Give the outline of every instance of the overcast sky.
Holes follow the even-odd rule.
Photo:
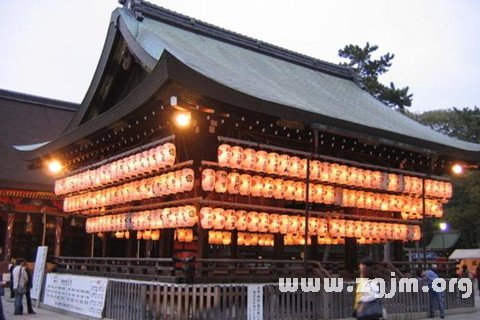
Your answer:
[[[390,52],[395,54],[391,71],[380,79],[385,84],[392,80],[398,87],[409,86],[414,96],[412,111],[418,112],[440,108],[480,106],[480,1],[472,0],[427,1],[387,0],[330,0],[263,1],[187,0],[150,0],[152,2],[170,9],[225,28],[240,33],[324,60],[336,63],[341,61],[337,54],[338,50],[348,44],[364,45],[367,41],[380,47],[380,53]],[[118,5],[117,0],[0,0],[0,88],[74,102],[81,102],[89,85],[101,53],[111,13]]]

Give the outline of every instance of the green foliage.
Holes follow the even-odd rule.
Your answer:
[[[429,126],[436,131],[459,138],[459,139],[476,143],[480,143],[480,109],[476,105],[473,109],[467,108],[459,109],[455,108],[444,110],[436,110],[425,112],[421,114],[411,114],[411,117],[415,120],[425,125]]]
[[[387,53],[378,59],[373,59],[372,55],[379,47],[375,45],[371,45],[367,42],[364,48],[361,48],[357,45],[348,45],[338,51],[339,56],[350,61],[342,64],[353,68],[357,72],[359,79],[365,87],[367,91],[388,106],[403,113],[406,107],[411,106],[413,95],[408,93],[409,87],[400,88],[396,88],[394,84],[390,82],[390,86],[385,86],[379,82],[378,77],[388,71],[392,64],[391,61],[394,57],[394,54]]]
[[[446,221],[450,224],[452,228],[461,231],[461,236],[457,245],[458,248],[476,248],[480,247],[480,172],[477,170],[468,170],[462,176],[454,177],[452,181],[454,188],[454,194],[451,200],[445,207]],[[409,114],[413,119],[422,123],[442,133],[475,143],[480,143],[480,109],[477,107],[460,109],[454,108],[446,110],[438,110],[430,111],[420,114]]]

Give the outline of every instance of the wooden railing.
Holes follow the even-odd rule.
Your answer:
[[[248,304],[247,300],[248,284],[176,284],[132,283],[113,280],[108,283],[105,311],[105,317],[121,320],[130,319],[247,319]],[[353,310],[354,293],[346,291],[346,287],[355,283],[344,283],[342,292],[303,292],[299,289],[295,292],[280,292],[278,284],[263,284],[263,316],[264,320],[275,319],[337,319],[350,318]],[[426,312],[428,307],[428,293],[402,293],[398,292],[390,299],[382,299],[389,314],[401,314],[419,312]],[[468,298],[461,298],[461,292],[456,288],[454,292],[445,292],[445,309],[468,308],[474,307],[474,293]]]
[[[131,279],[157,281],[172,282],[181,282],[182,274],[176,271],[172,259],[162,258],[153,259],[145,258],[99,258],[77,257],[57,257],[55,261],[57,265],[57,270],[62,273],[66,273],[83,275],[98,276],[112,278]]]
[[[250,260],[234,259],[201,259],[188,262],[187,261],[157,258],[153,259],[147,258],[97,258],[75,257],[57,257],[56,261],[58,271],[64,273],[107,277],[112,278],[131,279],[157,281],[172,283],[232,283],[245,282],[245,283],[278,281],[280,277],[306,277],[304,276],[323,278],[331,276],[317,261],[309,261],[305,262],[298,260],[262,260],[254,259]]]
[[[302,260],[264,260],[252,259],[248,260],[224,259],[200,259],[194,262],[195,268],[195,282],[218,283],[260,282],[278,281],[279,278],[292,277],[303,277],[307,276],[312,277],[325,278],[331,276],[318,261],[309,261],[305,264]]]

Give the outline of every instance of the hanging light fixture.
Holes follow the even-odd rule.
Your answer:
[[[54,174],[57,174],[62,171],[63,167],[63,166],[61,162],[55,159],[51,160],[47,163],[47,166],[50,172]]]

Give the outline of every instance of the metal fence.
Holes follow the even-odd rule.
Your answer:
[[[247,319],[247,300],[248,284],[190,284],[142,283],[126,282],[111,280],[108,284],[105,311],[105,317],[119,320],[170,319]],[[277,284],[264,284],[263,289],[263,315],[265,320],[276,319],[339,319],[352,317],[354,293],[346,291],[346,287],[353,283],[345,283],[342,292],[303,292],[299,289],[295,292],[280,292]],[[396,293],[392,299],[382,299],[389,314],[409,313],[427,311],[428,305],[428,293]],[[465,308],[474,307],[474,293],[468,298],[461,298],[461,292],[456,288],[454,292],[445,293],[445,309]]]

